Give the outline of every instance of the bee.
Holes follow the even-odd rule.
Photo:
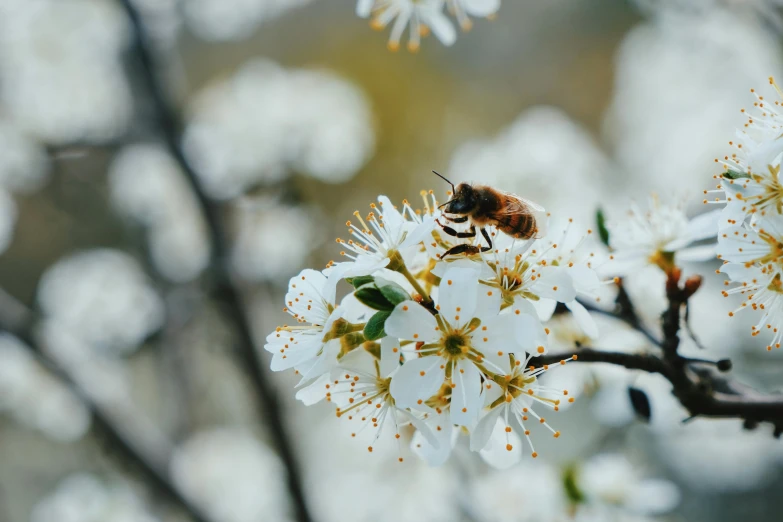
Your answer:
[[[445,214],[449,214],[457,217],[444,216],[450,223],[461,223],[470,222],[469,231],[459,232],[437,220],[438,224],[446,234],[459,238],[474,238],[479,230],[486,241],[486,246],[463,244],[454,246],[441,255],[441,259],[450,255],[462,254],[471,255],[492,250],[492,241],[485,227],[493,226],[509,236],[520,239],[529,239],[543,235],[546,218],[546,210],[539,205],[516,195],[504,192],[486,185],[473,185],[466,183],[461,183],[455,187],[453,183],[437,172],[432,172],[451,185],[453,192],[451,199],[442,205]]]

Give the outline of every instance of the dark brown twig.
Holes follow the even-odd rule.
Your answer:
[[[212,242],[212,253],[211,274],[217,287],[215,293],[226,307],[226,317],[230,320],[237,337],[239,352],[244,367],[261,403],[261,418],[267,421],[265,425],[269,430],[273,443],[288,472],[288,485],[299,522],[307,522],[311,520],[306,504],[299,474],[299,469],[286,433],[275,390],[267,380],[262,368],[263,364],[256,350],[252,327],[248,319],[241,294],[232,281],[227,262],[232,248],[224,226],[221,206],[209,199],[202,187],[197,175],[185,157],[180,144],[182,126],[168,99],[167,90],[160,78],[151,43],[141,18],[130,0],[120,0],[131,22],[135,36],[134,55],[137,60],[142,79],[151,103],[156,124],[169,151],[184,173],[200,205]]]
[[[774,425],[774,436],[779,437],[783,432],[783,395],[765,395],[725,377],[721,372],[730,370],[730,361],[724,360],[713,362],[685,357],[679,354],[679,333],[682,321],[682,312],[694,292],[699,288],[701,280],[697,275],[680,284],[680,270],[675,268],[669,275],[666,290],[669,304],[662,316],[663,341],[659,344],[662,349],[662,356],[647,353],[633,354],[601,351],[583,347],[573,352],[577,362],[600,362],[619,365],[631,369],[660,374],[672,383],[672,392],[693,417],[732,418],[743,420],[745,427],[751,429],[764,421]],[[572,353],[542,355],[530,361],[537,366],[555,364],[570,357]],[[617,314],[617,318],[630,324],[628,317]]]

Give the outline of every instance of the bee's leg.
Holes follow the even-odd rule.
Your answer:
[[[467,222],[468,218],[468,216],[460,216],[462,217],[450,218],[451,223],[452,222],[457,223],[463,223]]]
[[[456,245],[439,256],[441,260],[442,259],[450,255],[455,255],[465,253],[466,255],[470,255],[477,254],[483,247],[473,245],[465,244]]]
[[[475,226],[471,226],[469,230],[465,232],[459,232],[454,229],[450,227],[441,225],[442,230],[447,234],[454,237],[461,238],[471,238],[476,236],[476,231]]]
[[[487,243],[487,246],[483,247],[481,247],[481,252],[485,252],[491,250],[492,248],[492,242],[490,236],[485,228],[481,228],[480,230],[483,236]]]

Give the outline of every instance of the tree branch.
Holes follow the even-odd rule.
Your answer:
[[[162,492],[167,499],[185,511],[194,522],[211,522],[208,518],[194,505],[185,496],[171,481],[166,467],[157,463],[157,459],[152,455],[147,455],[142,447],[119,430],[112,421],[111,416],[74,382],[70,375],[50,358],[38,342],[35,333],[38,322],[33,313],[4,290],[0,289],[0,331],[6,332],[18,338],[42,366],[67,385],[91,412],[93,429],[101,433],[109,442],[119,458],[134,465],[154,492]]]
[[[715,362],[685,357],[678,353],[682,309],[687,306],[688,300],[699,287],[701,279],[696,275],[680,286],[680,270],[675,268],[669,275],[666,287],[669,304],[662,316],[664,339],[659,344],[662,349],[662,356],[644,353],[634,354],[601,351],[589,348],[579,348],[572,353],[547,354],[531,360],[536,366],[551,365],[574,356],[577,362],[616,364],[631,369],[660,374],[672,383],[674,395],[693,417],[734,418],[743,420],[746,428],[753,429],[760,423],[767,422],[773,424],[775,438],[783,434],[783,394],[764,395],[747,386],[725,377],[719,372],[731,370],[730,361],[726,359]],[[602,312],[629,323],[628,316],[603,310]]]
[[[215,276],[216,293],[225,305],[228,319],[232,322],[237,336],[239,352],[245,369],[261,403],[261,418],[267,421],[263,424],[268,428],[275,448],[287,469],[289,489],[299,522],[307,522],[311,520],[306,504],[296,461],[283,424],[279,403],[274,389],[268,382],[262,369],[263,364],[257,353],[252,331],[240,292],[233,283],[227,263],[231,249],[230,242],[223,224],[222,211],[220,205],[210,200],[203,189],[197,175],[184,156],[180,143],[182,125],[168,100],[167,90],[158,75],[151,43],[139,14],[133,6],[131,0],[120,0],[130,19],[136,38],[134,50],[140,67],[141,75],[151,102],[156,123],[169,152],[178,163],[198,200],[212,241],[212,252],[211,275]]]

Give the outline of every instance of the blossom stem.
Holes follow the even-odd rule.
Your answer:
[[[404,276],[411,284],[414,289],[425,301],[430,302],[432,301],[428,293],[421,285],[417,280],[414,275],[410,272],[398,252],[396,255],[399,257],[399,263],[396,264],[396,270]]]

